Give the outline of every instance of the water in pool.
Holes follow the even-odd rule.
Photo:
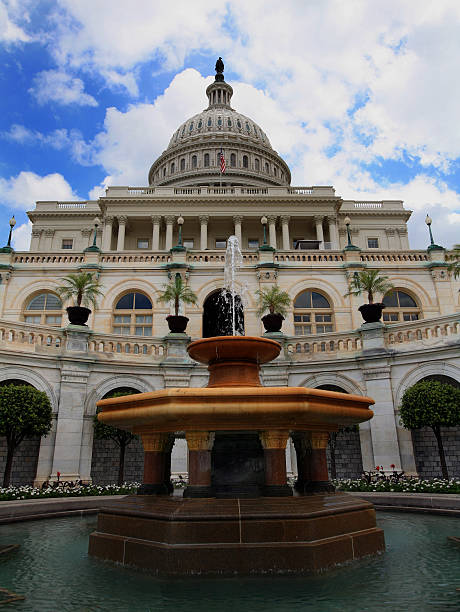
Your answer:
[[[213,579],[194,578],[166,580],[151,577],[140,572],[110,565],[87,557],[88,536],[96,524],[96,517],[68,518],[11,524],[0,527],[0,545],[20,543],[20,550],[0,556],[0,586],[26,596],[26,600],[8,604],[7,610],[42,612],[90,612],[109,611],[160,612],[203,611],[228,612],[238,610],[245,612],[295,612],[309,610],[316,612],[372,612],[376,611],[407,612],[447,612],[460,610],[460,549],[446,538],[450,535],[460,536],[458,518],[396,513],[378,513],[378,525],[384,529],[387,546],[386,554],[353,563],[315,577],[264,577]]]

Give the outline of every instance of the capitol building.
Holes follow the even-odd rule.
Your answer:
[[[25,381],[50,396],[54,416],[52,432],[40,440],[26,440],[19,448],[13,466],[12,483],[39,483],[60,478],[105,483],[117,481],[118,450],[112,442],[92,439],[96,402],[117,389],[128,388],[142,392],[171,387],[203,387],[207,381],[207,368],[189,359],[185,347],[192,340],[211,335],[218,294],[223,289],[225,254],[229,236],[237,236],[243,259],[236,281],[243,299],[244,332],[252,337],[265,334],[257,309],[256,291],[278,284],[293,300],[277,340],[283,345],[280,357],[261,368],[261,377],[265,386],[303,386],[371,396],[375,401],[374,418],[354,431],[340,433],[337,440],[337,476],[354,477],[378,465],[388,469],[391,465],[422,477],[441,476],[436,444],[431,430],[410,432],[401,427],[398,410],[405,389],[429,377],[460,385],[460,281],[449,273],[446,249],[433,245],[425,250],[411,250],[406,225],[411,215],[400,200],[360,201],[347,199],[331,186],[292,186],[290,168],[274,149],[264,129],[233,108],[233,91],[220,70],[206,90],[207,108],[179,125],[159,159],[146,161],[147,186],[112,186],[96,201],[78,201],[39,201],[28,214],[33,226],[29,252],[0,252],[0,383]],[[66,274],[89,270],[98,276],[103,292],[85,327],[69,325],[64,304],[56,292]],[[346,295],[350,276],[361,270],[379,269],[395,286],[384,298],[383,324],[364,326],[358,308],[366,298]],[[156,301],[164,285],[178,273],[198,297],[197,305],[185,306],[183,313],[190,320],[185,334],[170,334],[166,320],[171,308]],[[443,433],[449,474],[460,476],[460,443],[457,429],[445,429]],[[125,470],[126,480],[142,480],[142,446],[136,442],[128,447]],[[185,475],[187,469],[187,443],[179,431],[172,449],[172,472]],[[289,442],[286,454],[288,471],[296,473],[294,444]],[[0,453],[1,470],[7,453]]]

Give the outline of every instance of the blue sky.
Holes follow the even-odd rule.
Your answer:
[[[460,85],[460,3],[455,0],[440,0],[436,2],[336,0],[248,1],[213,2],[205,0],[167,2],[100,0],[0,0],[0,214],[0,243],[6,244],[9,217],[14,214],[17,220],[14,242],[16,249],[27,249],[31,229],[25,211],[33,209],[35,200],[95,199],[107,185],[145,185],[150,164],[165,148],[179,123],[206,107],[205,87],[211,81],[216,57],[221,54],[226,64],[225,75],[234,88],[233,106],[259,123],[270,137],[272,145],[290,164],[293,185],[333,185],[344,199],[402,199],[413,214],[408,227],[412,248],[427,247],[426,214],[432,215],[435,241],[447,247],[460,241],[460,131],[458,119]]]

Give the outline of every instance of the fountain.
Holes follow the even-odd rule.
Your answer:
[[[99,420],[140,435],[144,448],[144,482],[137,495],[129,496],[110,508],[100,509],[96,531],[90,535],[89,553],[93,556],[167,575],[208,574],[293,573],[313,572],[384,550],[383,531],[376,527],[374,507],[369,503],[335,491],[328,478],[326,454],[329,433],[341,427],[367,421],[372,417],[372,398],[302,387],[262,387],[259,376],[260,366],[275,359],[281,351],[281,345],[270,338],[235,336],[235,279],[239,245],[232,240],[230,263],[226,275],[226,288],[229,296],[233,335],[205,338],[191,343],[187,349],[191,358],[209,367],[209,382],[206,388],[172,388],[99,401]],[[189,482],[182,498],[170,494],[170,456],[174,435],[183,431],[188,444]],[[289,435],[294,439],[297,453],[299,476],[294,497],[287,483],[285,451]]]

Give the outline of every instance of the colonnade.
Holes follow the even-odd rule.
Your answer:
[[[270,246],[276,249],[288,250],[292,249],[290,230],[291,215],[267,215],[268,233],[268,242]],[[156,251],[160,249],[160,234],[163,218],[165,223],[164,244],[165,251],[171,249],[173,245],[173,229],[176,222],[176,216],[172,215],[151,215],[152,226],[151,243],[151,250]],[[128,216],[120,215],[116,217],[110,216],[104,216],[104,225],[102,237],[102,251],[111,250],[113,226],[116,218],[118,224],[118,230],[116,244],[116,251],[123,251],[125,247],[125,239]],[[340,249],[339,235],[336,216],[332,215],[315,215],[313,219],[316,232],[316,239],[319,243],[319,249],[325,249],[325,241],[323,225],[325,220],[328,226],[331,249]],[[210,216],[202,213],[198,217],[200,228],[200,250],[208,250],[208,229]],[[238,239],[240,244],[242,244],[244,218],[241,214],[232,216],[234,234]],[[278,244],[277,227],[278,220],[281,227],[281,244]],[[257,222],[261,221],[258,215]],[[188,222],[185,218],[185,227]],[[251,216],[246,219],[253,219]]]

